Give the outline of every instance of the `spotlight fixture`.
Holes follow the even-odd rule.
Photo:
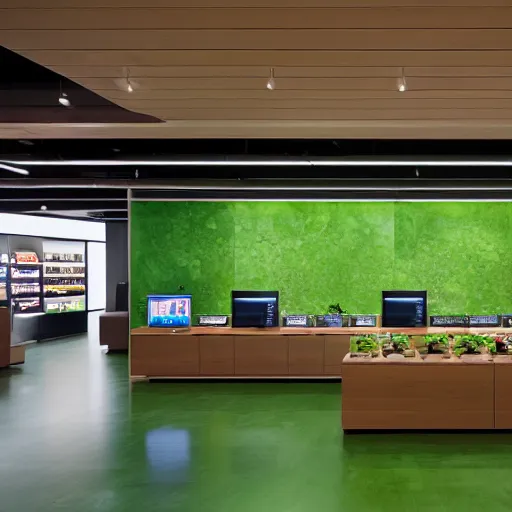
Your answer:
[[[70,107],[71,103],[68,97],[67,98],[67,94],[62,92],[59,97],[59,100],[58,100],[61,105],[65,107]]]
[[[130,70],[128,67],[126,74],[127,87],[127,91],[128,93],[132,93],[134,89],[130,80]]]
[[[270,90],[274,90],[275,88],[275,87],[274,68],[270,68],[270,75],[269,79],[267,83],[267,89]]]
[[[401,76],[397,81],[397,87],[399,92],[403,92],[407,91],[407,85],[404,68],[401,68]]]
[[[43,204],[43,206],[42,204],[40,208],[42,211],[46,211],[47,210],[47,206]]]

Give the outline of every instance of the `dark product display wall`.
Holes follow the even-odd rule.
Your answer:
[[[512,261],[512,203],[466,202],[453,203],[327,202],[133,202],[131,209],[131,281],[132,327],[147,325],[143,306],[146,295],[176,293],[180,285],[184,285],[184,293],[191,294],[193,314],[230,314],[232,290],[280,290],[280,312],[324,314],[328,305],[338,302],[351,313],[380,313],[383,290],[428,290],[429,315],[512,313],[511,275]]]
[[[87,332],[87,312],[85,242],[50,239],[29,236],[9,235],[0,238],[0,284],[5,275],[6,305],[10,306],[12,318],[12,343],[16,344],[31,340],[38,340]],[[4,296],[0,290],[0,299]]]
[[[106,311],[127,310],[127,300],[123,300],[126,294],[121,288],[118,292],[118,283],[128,283],[128,229],[127,222],[108,222],[105,224],[106,234]],[[117,297],[118,306],[116,306],[116,299]]]

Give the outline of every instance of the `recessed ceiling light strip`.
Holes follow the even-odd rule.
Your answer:
[[[3,162],[12,165],[35,166],[58,166],[62,167],[73,166],[179,166],[229,167],[233,166],[248,167],[270,167],[274,166],[291,167],[325,166],[346,167],[512,167],[512,160],[495,160],[477,159],[473,160],[459,159],[444,160],[398,159],[375,160],[369,159],[326,159],[296,160],[290,159],[254,160],[201,160],[197,159],[191,160],[12,160],[4,159]]]

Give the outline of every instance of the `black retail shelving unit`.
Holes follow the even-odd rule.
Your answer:
[[[23,235],[0,235],[0,262],[2,254],[7,255],[8,263],[0,263],[0,267],[6,267],[6,277],[7,305],[11,307],[12,343],[17,344],[29,341],[38,341],[79,334],[87,332],[87,241],[61,239]],[[25,262],[16,261],[16,253],[34,253],[39,261]],[[72,269],[71,273],[66,269]]]

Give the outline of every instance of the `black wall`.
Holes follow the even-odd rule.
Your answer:
[[[127,222],[106,222],[106,311],[115,311],[116,291],[116,286],[118,282],[128,282],[128,226]]]

